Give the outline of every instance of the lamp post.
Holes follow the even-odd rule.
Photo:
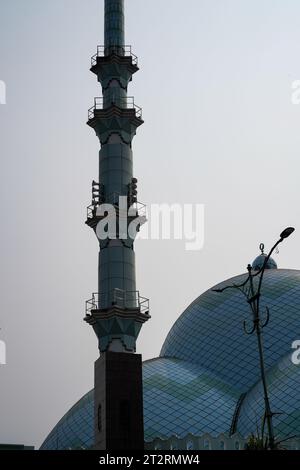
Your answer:
[[[246,333],[250,335],[256,332],[258,345],[260,368],[261,377],[263,388],[265,408],[265,413],[264,422],[267,421],[268,435],[268,446],[271,450],[275,448],[275,439],[273,425],[273,419],[274,414],[271,409],[266,378],[264,359],[263,343],[262,338],[262,331],[269,321],[269,310],[266,306],[266,320],[262,322],[260,314],[260,299],[262,283],[265,270],[268,262],[272,254],[279,244],[293,233],[295,229],[292,227],[288,227],[280,234],[280,238],[273,246],[264,260],[262,267],[254,274],[250,263],[247,267],[248,275],[246,279],[243,283],[230,285],[220,289],[214,289],[214,291],[220,293],[227,289],[235,288],[241,291],[246,297],[251,309],[252,315],[252,328],[247,331],[246,321],[244,321],[244,329]],[[258,279],[257,289],[254,283],[256,276]]]

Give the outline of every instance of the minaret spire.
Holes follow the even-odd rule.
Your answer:
[[[106,49],[112,46],[123,46],[125,43],[125,33],[124,6],[124,0],[105,0],[105,23],[104,30],[105,28],[104,39],[104,43]]]

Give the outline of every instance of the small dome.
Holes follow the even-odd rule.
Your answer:
[[[262,253],[262,254],[256,257],[252,264],[252,268],[257,271],[261,269],[262,268],[264,263],[267,256],[266,254]],[[277,269],[277,265],[275,261],[270,257],[266,265],[265,269]]]

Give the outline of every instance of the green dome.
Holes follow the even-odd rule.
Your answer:
[[[143,363],[144,424],[146,441],[151,442],[156,438],[167,439],[173,436],[181,438],[189,434],[197,436],[207,433],[213,436],[223,433],[229,435],[233,430],[245,437],[257,432],[257,425],[263,413],[263,397],[261,387],[256,335],[245,335],[243,328],[243,320],[252,321],[249,306],[244,297],[239,291],[229,289],[220,294],[211,289],[198,297],[182,314],[171,329],[163,345],[160,357]],[[300,330],[300,270],[268,269],[265,273],[262,288],[261,313],[267,305],[270,310],[270,320],[263,332],[265,360],[272,410],[283,414],[274,416],[274,426],[276,435],[283,439],[292,435],[300,435],[300,407],[298,397],[300,386],[300,367],[291,364],[291,346]],[[93,442],[93,390],[72,407],[53,429],[40,449],[90,448]],[[245,273],[218,284],[215,288],[221,288],[245,280]]]

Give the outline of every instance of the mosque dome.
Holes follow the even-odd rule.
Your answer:
[[[245,437],[257,432],[257,423],[261,420],[264,409],[256,335],[246,335],[243,328],[244,319],[251,327],[251,314],[249,306],[242,294],[237,289],[229,289],[219,293],[214,291],[229,285],[242,283],[248,274],[243,274],[224,281],[201,295],[185,310],[172,327],[161,349],[160,357],[143,362],[144,415],[145,441],[150,443],[157,439],[168,439],[175,435],[179,439],[189,434],[195,436],[207,433],[212,436],[236,432]],[[284,439],[292,435],[300,435],[300,407],[297,395],[300,384],[300,367],[291,362],[292,345],[300,329],[300,270],[274,269],[265,270],[261,294],[261,315],[264,316],[266,305],[270,312],[270,320],[263,332],[265,365],[270,386],[270,398],[272,411],[280,413],[274,417],[275,434]],[[90,391],[70,409],[55,427],[43,443],[41,449],[90,448],[93,440],[93,392]]]

